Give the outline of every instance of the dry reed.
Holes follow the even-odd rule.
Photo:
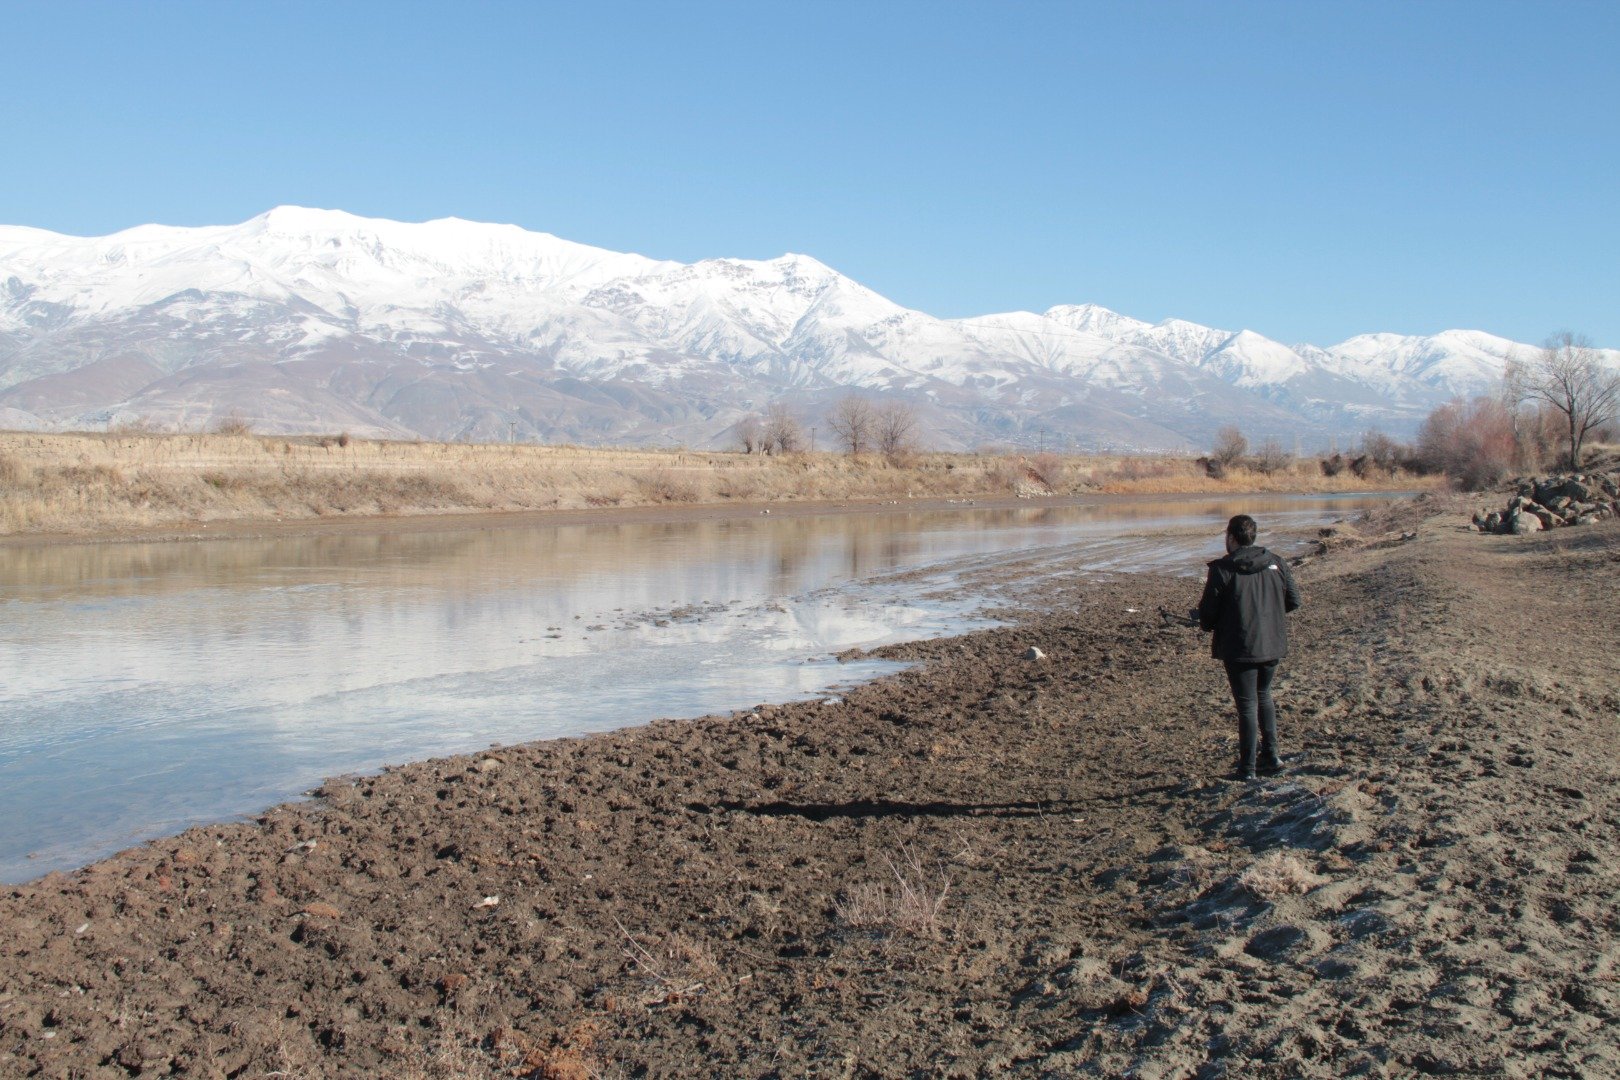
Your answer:
[[[229,520],[269,520],[371,515],[477,513],[613,506],[816,500],[1075,495],[1089,492],[1192,493],[1245,491],[1351,490],[1369,486],[1351,477],[1323,477],[1313,464],[1263,478],[1234,472],[1216,482],[1192,461],[1176,458],[1063,457],[1053,454],[915,452],[892,458],[825,453],[755,454],[677,450],[591,449],[563,446],[389,442],[346,437],[272,437],[239,432],[178,435],[122,430],[103,434],[0,433],[0,533],[58,532],[93,533]]]

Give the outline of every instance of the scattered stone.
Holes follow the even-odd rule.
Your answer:
[[[305,905],[301,910],[304,915],[312,917],[336,920],[341,918],[341,911],[333,905],[317,901]]]
[[[1545,530],[1576,525],[1590,525],[1620,514],[1620,477],[1609,475],[1577,474],[1572,476],[1534,478],[1520,482],[1503,510],[1478,510],[1471,517],[1471,529],[1482,533],[1528,535]]]
[[[1045,658],[1046,654],[1036,646],[1030,646],[1023,655],[1024,659],[1032,661],[1040,660]]]

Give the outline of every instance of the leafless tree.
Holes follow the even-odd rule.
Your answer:
[[[841,446],[851,454],[860,454],[872,450],[876,428],[876,411],[868,399],[855,394],[849,394],[838,400],[828,416],[828,424]]]
[[[1620,403],[1620,372],[1604,364],[1588,339],[1564,330],[1550,338],[1526,373],[1524,385],[1528,397],[1550,406],[1564,417],[1567,427],[1570,467],[1576,469],[1581,467],[1584,443],[1589,433],[1615,416]]]
[[[1264,474],[1269,475],[1285,470],[1291,461],[1291,457],[1277,438],[1268,438],[1261,446],[1255,456],[1254,467]]]
[[[1361,454],[1376,468],[1385,472],[1392,472],[1401,462],[1406,455],[1405,449],[1391,437],[1376,429],[1370,429],[1362,437],[1360,447]]]
[[[802,428],[799,422],[783,404],[775,403],[768,408],[765,415],[761,446],[764,453],[791,453],[801,449],[804,441]]]
[[[874,425],[874,438],[878,450],[887,456],[894,457],[910,449],[916,432],[917,420],[914,408],[906,402],[891,402],[875,410]]]
[[[1228,425],[1217,431],[1211,457],[1223,467],[1230,467],[1246,454],[1248,449],[1248,441],[1239,428],[1234,425]]]
[[[738,445],[746,455],[764,451],[764,426],[758,417],[747,417],[736,426],[735,433]]]
[[[1530,368],[1516,348],[1510,350],[1505,359],[1500,381],[1498,393],[1502,404],[1511,410],[1515,409],[1529,396],[1528,385]]]
[[[1416,461],[1420,467],[1445,474],[1463,490],[1483,490],[1498,483],[1511,472],[1516,457],[1514,423],[1511,410],[1496,396],[1480,396],[1468,401],[1458,399],[1435,408],[1424,421],[1417,438]]]

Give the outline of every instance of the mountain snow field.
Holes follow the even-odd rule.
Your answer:
[[[1490,392],[1510,356],[1533,357],[1536,348],[1469,329],[1422,336],[1367,333],[1332,346],[1285,345],[1248,330],[1226,331],[1172,319],[1153,325],[1088,303],[951,320],[904,308],[813,258],[791,254],[765,261],[718,258],[687,264],[604,250],[512,226],[444,219],[415,224],[364,218],[338,211],[279,207],[238,225],[191,228],[150,225],[86,239],[21,226],[0,226],[0,425],[11,428],[94,429],[131,422],[192,431],[238,416],[259,431],[437,439],[725,446],[738,422],[779,402],[815,427],[833,402],[851,391],[912,405],[924,444],[961,450],[988,443],[1098,450],[1201,449],[1226,424],[1308,449],[1349,444],[1370,428],[1408,437],[1432,407],[1455,396]]]

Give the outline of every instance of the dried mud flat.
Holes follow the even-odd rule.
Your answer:
[[[798,704],[425,763],[327,785],[322,799],[269,812],[258,823],[202,828],[0,895],[0,1075],[273,1077],[910,1076],[1611,1076],[1620,1073],[1620,623],[1620,529],[1607,525],[1539,539],[1469,536],[1458,518],[1429,518],[1400,546],[1335,551],[1300,568],[1306,601],[1279,687],[1287,770],[1256,786],[1220,781],[1233,753],[1224,684],[1199,635],[1157,626],[1156,604],[1189,605],[1197,583],[1142,575],[1050,587],[1007,628],[882,650],[919,666],[831,702]]]

